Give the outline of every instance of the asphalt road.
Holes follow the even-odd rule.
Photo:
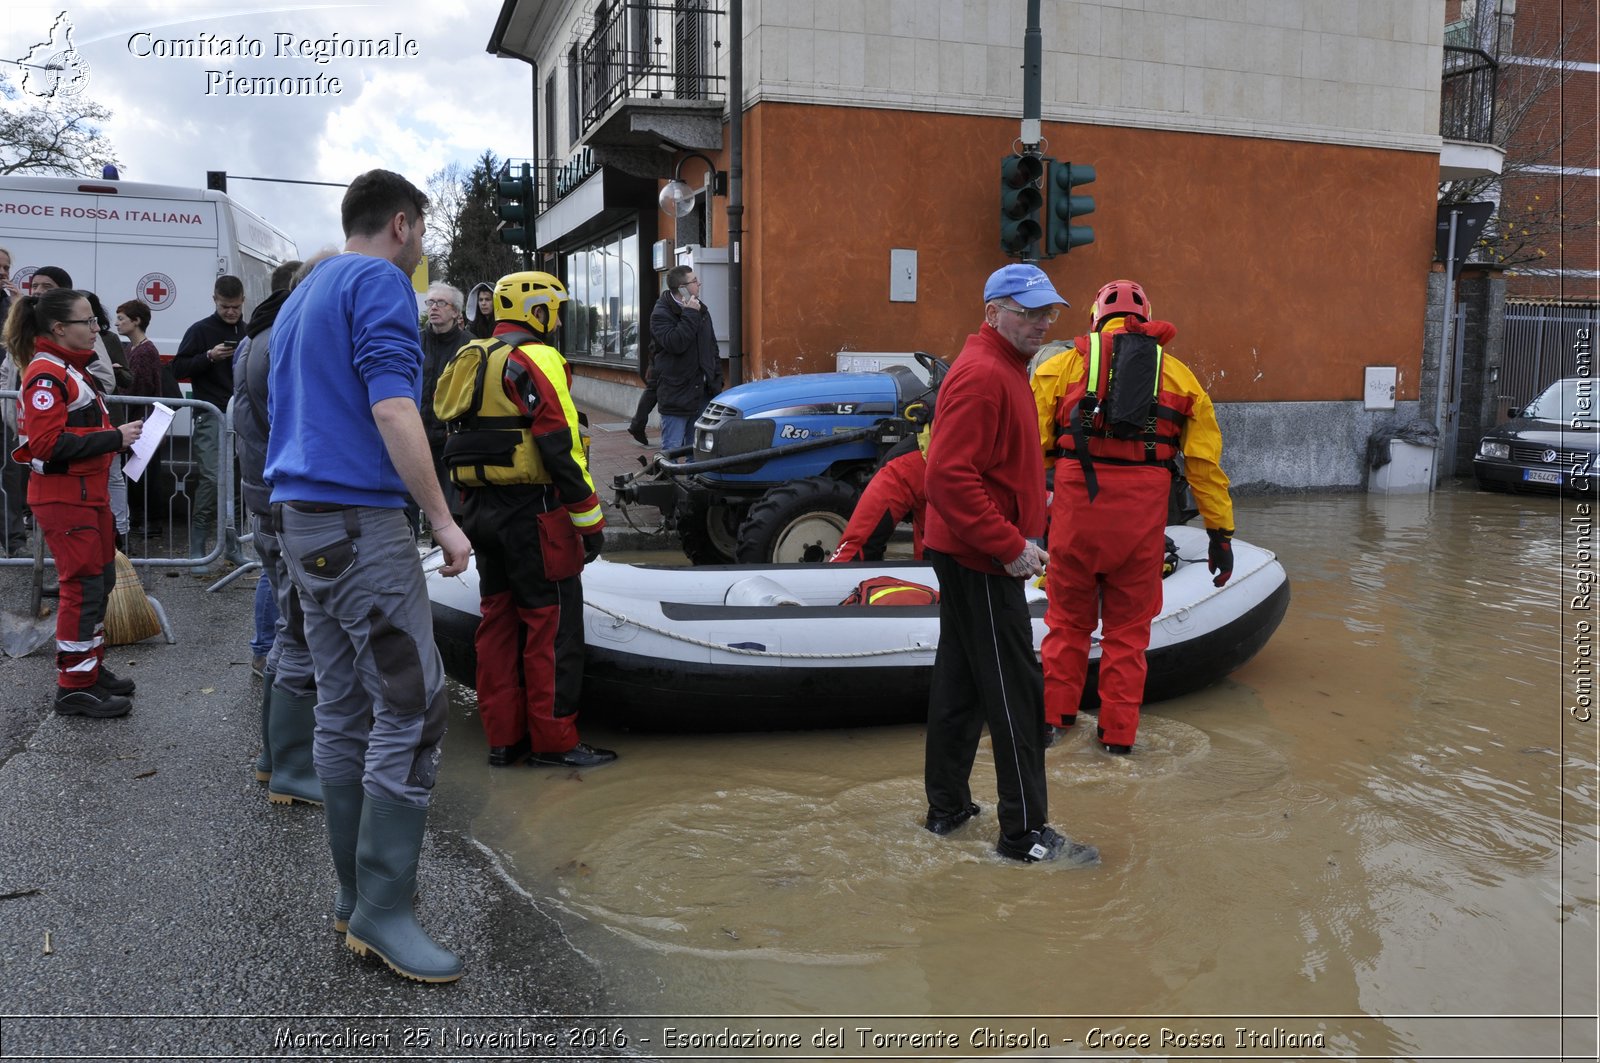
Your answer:
[[[523,1059],[552,1054],[567,1031],[595,1025],[578,1017],[605,1011],[604,974],[571,946],[536,899],[513,887],[467,831],[474,810],[442,797],[435,805],[423,854],[418,913],[432,934],[465,957],[467,974],[452,986],[426,986],[400,979],[375,960],[358,959],[332,930],[333,872],[319,809],[270,806],[250,770],[258,745],[259,682],[249,672],[250,580],[207,594],[201,577],[150,569],[145,583],[166,608],[178,638],[112,648],[112,668],[140,684],[131,716],[102,722],[53,714],[54,658],[48,646],[21,660],[0,656],[0,1049],[0,1056],[281,1056],[287,1054],[459,1058],[464,1029],[480,1059],[492,1048]],[[19,609],[26,600],[21,570],[0,568],[0,608]],[[438,1050],[440,1034],[456,1048]]]

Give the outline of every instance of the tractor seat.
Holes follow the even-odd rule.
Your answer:
[[[907,406],[922,399],[932,389],[914,371],[905,365],[890,364],[883,371],[894,379],[896,388],[896,412],[903,412]]]

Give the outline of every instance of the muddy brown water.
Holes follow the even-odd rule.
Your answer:
[[[994,783],[986,740],[973,774],[982,817],[946,840],[922,831],[921,727],[691,737],[622,733],[589,721],[585,738],[621,751],[618,763],[590,773],[487,769],[469,692],[459,691],[444,788],[476,808],[472,829],[534,902],[558,916],[574,944],[601,966],[632,1050],[673,1056],[772,1057],[772,1049],[729,1047],[741,1036],[804,1038],[797,1056],[876,1059],[1067,1055],[1209,1057],[1278,1058],[1340,1054],[1370,1059],[1594,1058],[1596,995],[1596,724],[1574,718],[1591,613],[1579,607],[1595,571],[1577,501],[1488,495],[1458,485],[1421,498],[1341,494],[1241,499],[1238,535],[1279,553],[1294,588],[1287,619],[1260,655],[1220,685],[1146,710],[1132,758],[1103,755],[1084,726],[1047,755],[1053,824],[1102,850],[1099,869],[1009,865],[992,855]]]

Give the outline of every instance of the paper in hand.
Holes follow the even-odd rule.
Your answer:
[[[124,474],[129,480],[138,481],[170,428],[175,415],[175,410],[157,401],[152,406],[150,413],[144,418],[142,431],[139,437],[131,446],[131,456],[126,459],[123,469]]]

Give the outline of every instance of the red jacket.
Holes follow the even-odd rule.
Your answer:
[[[1027,539],[1043,536],[1045,525],[1044,461],[1038,441],[1034,400],[1027,374],[1027,358],[987,323],[971,336],[941,384],[927,459],[924,545],[979,571],[1001,575],[1005,564],[1021,555]]]
[[[882,559],[888,538],[898,524],[909,516],[913,523],[913,558],[922,559],[926,502],[925,483],[925,459],[920,446],[889,461],[875,472],[855,507],[834,554],[828,559],[833,562]]]
[[[94,351],[74,351],[42,339],[37,341],[34,358],[24,372],[19,399],[19,444],[12,457],[33,467],[27,495],[30,504],[64,502],[85,505],[108,505],[108,475],[113,455],[123,449],[122,434],[112,425],[106,406],[86,367],[95,358]]]

